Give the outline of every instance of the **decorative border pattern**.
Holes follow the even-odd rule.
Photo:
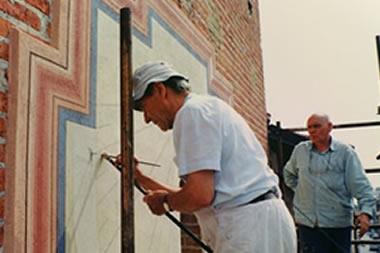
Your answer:
[[[51,45],[45,44],[18,30],[11,30],[10,56],[9,125],[6,163],[8,167],[6,179],[7,198],[5,214],[6,223],[4,248],[6,252],[64,252],[65,235],[64,230],[65,149],[66,121],[70,120],[91,127],[95,124],[95,106],[91,106],[96,94],[95,76],[96,60],[92,48],[96,48],[96,13],[98,7],[117,19],[118,9],[129,5],[133,14],[134,35],[149,46],[151,35],[151,20],[155,19],[162,23],[168,31],[200,61],[204,63],[208,70],[209,91],[227,100],[231,97],[232,91],[220,74],[215,71],[212,47],[189,20],[180,16],[178,10],[171,4],[164,0],[133,1],[121,0],[104,0],[84,1],[63,0],[54,2],[52,8],[54,19]]]
[[[9,125],[6,163],[8,167],[6,180],[7,198],[5,214],[6,223],[5,230],[5,243],[4,248],[6,252],[55,252],[57,240],[55,231],[57,226],[57,171],[58,121],[60,108],[69,108],[80,113],[89,114],[89,34],[90,20],[88,15],[89,1],[80,1],[63,0],[54,2],[52,10],[55,17],[52,32],[52,47],[18,30],[12,30],[10,37],[10,52]]]

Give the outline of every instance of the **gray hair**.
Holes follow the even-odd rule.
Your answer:
[[[328,115],[325,113],[312,113],[314,114],[310,115],[308,119],[312,118],[310,117],[315,117],[324,121],[325,122],[333,124],[332,123],[330,119],[329,115]]]

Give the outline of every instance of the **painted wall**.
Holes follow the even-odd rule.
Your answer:
[[[12,1],[7,0],[3,1],[0,1],[0,252],[6,252],[3,250],[4,238],[4,214],[6,193],[5,186],[5,177],[6,171],[10,170],[10,167],[6,165],[5,160],[6,147],[9,137],[7,137],[8,119],[8,91],[10,83],[9,82],[9,56],[10,52],[9,48],[11,43],[10,36],[10,30],[15,27],[28,33],[36,38],[36,39],[50,43],[51,25],[51,18],[50,14],[51,10],[51,6],[50,1],[46,0],[35,1],[31,0],[21,1]]]
[[[65,240],[64,247],[66,252],[120,252],[120,186],[119,173],[100,160],[100,154],[105,151],[115,154],[119,153],[120,102],[119,57],[119,22],[117,13],[109,9],[102,2],[93,2],[92,20],[93,26],[91,41],[92,47],[91,64],[95,65],[91,74],[94,82],[96,97],[94,104],[95,108],[95,125],[91,127],[83,127],[82,123],[67,121],[66,126],[66,147],[66,156],[64,169],[66,176],[64,191],[65,195],[65,222]],[[149,60],[164,60],[170,62],[177,69],[191,78],[192,89],[199,93],[207,93],[207,67],[197,55],[179,36],[170,26],[154,9],[148,9],[147,16],[147,34],[142,34],[134,29],[132,46],[134,67],[138,66]],[[178,179],[175,166],[172,161],[173,153],[171,133],[163,133],[157,128],[152,125],[146,125],[143,121],[141,113],[135,113],[135,155],[143,160],[151,161],[163,165],[160,169],[144,166],[143,170],[158,179],[169,184],[178,185]],[[178,229],[164,218],[152,216],[142,202],[140,194],[136,194],[136,252],[180,252],[180,235]]]
[[[133,21],[133,68],[149,60],[165,60],[190,77],[193,90],[199,93],[212,93],[228,101],[247,119],[261,141],[266,145],[266,116],[263,90],[260,39],[257,6],[256,1],[142,1],[108,0],[76,1],[71,0],[7,1],[0,3],[0,78],[2,90],[0,120],[0,180],[6,170],[5,191],[3,178],[0,182],[0,205],[6,191],[5,214],[5,252],[120,252],[119,174],[99,157],[105,151],[114,154],[119,153],[119,114],[120,110],[119,85],[119,9],[127,5],[132,9]],[[135,194],[136,252],[180,252],[190,252],[198,251],[188,239],[180,235],[180,231],[164,218],[152,216],[141,201],[141,195]],[[143,124],[141,114],[135,112],[135,152],[138,158],[162,164],[162,168],[143,167],[144,172],[173,185],[178,185],[176,168],[172,161],[173,153],[170,133],[162,133],[155,127]],[[195,226],[193,218],[183,217],[191,226]],[[30,12],[36,14],[40,21],[38,26],[36,20]],[[8,157],[1,160],[5,151]]]

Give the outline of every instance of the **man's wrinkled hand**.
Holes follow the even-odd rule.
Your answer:
[[[157,215],[161,215],[165,213],[166,213],[167,210],[164,207],[164,203],[165,197],[168,193],[167,191],[161,190],[158,190],[154,191],[150,191],[143,197],[144,202],[146,202],[150,209],[153,214]]]
[[[370,222],[370,218],[366,213],[362,213],[357,217],[355,222],[359,227],[359,237],[361,237],[369,230]]]
[[[143,175],[138,165],[139,163],[138,159],[135,156],[134,159],[134,163],[135,169],[134,167],[135,171],[134,169],[136,179],[139,180],[139,178],[143,176]],[[116,164],[121,165],[123,166],[122,161],[122,157],[120,153],[119,155],[117,155],[115,160]]]

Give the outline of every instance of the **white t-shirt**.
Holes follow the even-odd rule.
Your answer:
[[[203,170],[215,170],[215,198],[212,205],[216,209],[234,207],[248,202],[273,187],[278,187],[278,178],[267,165],[267,159],[264,151],[251,129],[243,118],[225,102],[215,97],[190,94],[181,108],[176,115],[173,128],[174,143],[176,155],[174,161],[178,167],[180,176],[185,176],[193,172]]]

